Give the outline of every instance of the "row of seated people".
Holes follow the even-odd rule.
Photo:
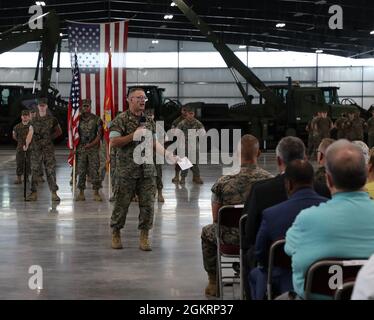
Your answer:
[[[243,214],[247,214],[243,249],[246,253],[245,269],[246,297],[254,299],[264,299],[266,295],[267,264],[270,245],[276,240],[286,238],[285,252],[292,258],[292,271],[282,270],[273,270],[273,280],[276,291],[280,294],[289,291],[295,291],[299,297],[303,299],[305,274],[310,265],[317,260],[329,257],[354,258],[369,258],[374,252],[374,202],[365,188],[366,183],[371,191],[374,178],[374,157],[372,149],[371,158],[359,147],[345,140],[335,142],[330,139],[323,140],[318,149],[318,162],[320,167],[315,174],[310,163],[306,160],[304,143],[297,137],[284,137],[279,143],[276,150],[277,162],[280,174],[269,179],[270,174],[258,167],[259,145],[255,137],[246,134],[241,141],[241,158],[242,166],[239,174],[219,178],[212,188],[212,202],[213,224],[204,227],[202,233],[202,243],[204,266],[209,278],[209,283],[204,292],[208,295],[216,295],[217,291],[216,279],[217,249],[215,236],[218,210],[223,206],[245,203]],[[239,244],[239,228],[222,228],[222,237],[227,244]]]

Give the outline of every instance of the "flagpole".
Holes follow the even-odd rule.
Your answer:
[[[76,149],[74,148],[73,165],[73,178],[72,176],[73,182],[72,192],[73,194],[73,201],[75,197],[76,181]]]
[[[109,184],[108,188],[109,192],[109,198],[110,198],[112,194],[111,179],[111,161],[109,161],[108,170],[108,180]],[[108,154],[108,158],[111,160],[110,158],[111,146],[110,142],[109,140]]]

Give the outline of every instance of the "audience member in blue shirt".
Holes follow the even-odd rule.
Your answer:
[[[304,297],[304,281],[306,273],[311,264],[319,260],[332,257],[341,258],[369,258],[374,252],[374,202],[364,190],[367,177],[367,170],[364,156],[360,148],[345,140],[340,140],[328,147],[326,155],[326,174],[327,184],[333,196],[331,200],[318,206],[303,210],[297,217],[294,223],[287,233],[286,238],[285,252],[292,257],[293,281],[294,290],[300,297]],[[321,298],[316,296],[311,298]]]
[[[293,160],[287,167],[285,171],[285,186],[289,199],[279,204],[264,210],[262,220],[259,231],[256,238],[255,251],[256,258],[261,267],[254,268],[250,274],[250,284],[252,299],[264,299],[266,292],[266,285],[268,261],[268,255],[271,244],[276,241],[284,238],[287,231],[301,210],[314,206],[318,206],[322,202],[326,202],[328,199],[317,194],[313,189],[314,171],[312,166],[307,160]],[[273,293],[278,294],[288,291],[292,291],[292,270],[277,268],[273,268],[272,275]]]

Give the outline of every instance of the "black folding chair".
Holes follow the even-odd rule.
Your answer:
[[[355,281],[358,273],[361,268],[367,261],[367,259],[331,258],[320,260],[311,265],[308,270],[306,274],[304,288],[304,299],[306,300],[311,299],[311,294],[316,294],[328,296],[334,298],[338,288],[335,288],[330,285],[331,278],[334,274],[334,270],[329,269],[333,266],[338,266],[342,268],[342,287],[349,282]]]
[[[290,270],[292,271],[292,261],[290,257],[284,252],[284,246],[286,242],[285,239],[281,239],[274,242],[272,244],[269,251],[268,269],[267,276],[267,294],[268,300],[272,300],[273,291],[272,284],[272,277],[273,267],[277,267]]]
[[[240,244],[225,244],[222,238],[222,227],[235,228],[239,228],[239,223],[242,213],[244,206],[242,205],[230,205],[221,207],[218,213],[217,232],[216,236],[217,240],[217,260],[218,282],[218,292],[221,298],[223,298],[223,283],[225,279],[231,279],[233,284],[238,277],[237,273],[232,276],[222,276],[222,269],[232,269],[232,262],[222,261],[222,257],[231,258],[240,260]]]

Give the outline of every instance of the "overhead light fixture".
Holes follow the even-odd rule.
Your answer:
[[[247,46],[245,45],[239,45],[239,49],[246,49]]]
[[[321,1],[317,1],[316,0],[315,5],[323,5],[327,3],[326,0],[319,0]]]
[[[173,6],[177,6],[175,2],[171,2],[170,6],[175,7]]]
[[[374,35],[374,30],[370,32],[370,35]]]
[[[297,11],[294,15],[294,17],[300,17],[304,15],[304,13],[298,12]]]
[[[314,52],[318,54],[325,52],[323,50],[319,49]]]
[[[166,20],[170,19],[169,20],[173,19],[173,15],[164,15],[164,19]]]
[[[283,28],[287,25],[284,23],[277,23],[276,26],[276,28]]]
[[[60,33],[60,37],[63,37],[63,33]]]
[[[160,42],[157,40],[152,40],[152,44],[158,44]]]
[[[35,4],[39,6],[45,6],[46,5],[44,1],[36,1]]]

